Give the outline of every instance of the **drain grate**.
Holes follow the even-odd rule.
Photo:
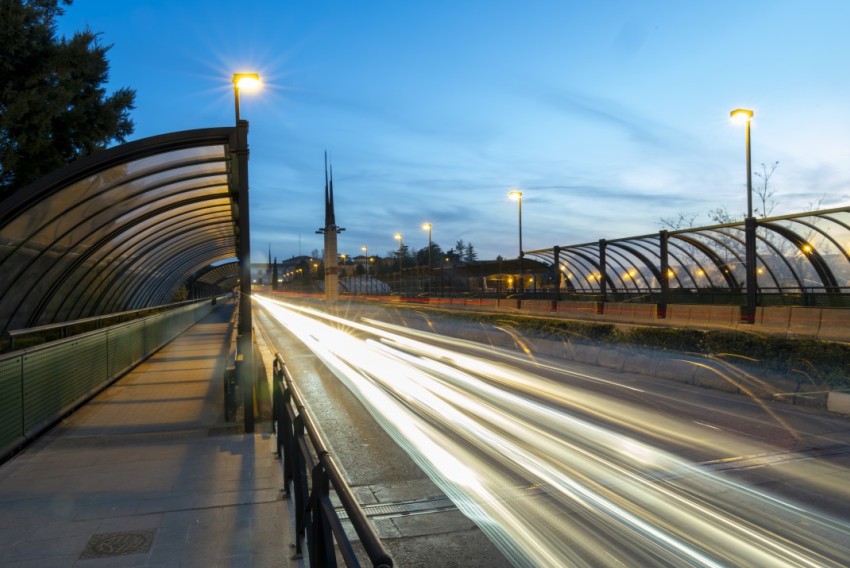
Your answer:
[[[456,507],[446,496],[435,497],[418,500],[393,503],[362,505],[361,508],[367,517],[394,517],[441,512],[456,509]],[[338,507],[336,510],[340,519],[348,519],[348,514],[343,507]]]
[[[111,557],[133,554],[146,553],[151,549],[156,529],[143,531],[111,533],[98,533],[91,536],[79,559],[89,559]]]

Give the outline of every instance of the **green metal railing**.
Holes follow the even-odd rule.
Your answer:
[[[206,300],[147,317],[6,354],[0,356],[0,462],[5,460],[25,444],[46,430],[71,411],[88,400],[126,372],[208,314],[219,305]]]

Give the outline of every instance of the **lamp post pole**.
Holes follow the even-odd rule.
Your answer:
[[[239,112],[239,96],[241,87],[259,87],[259,75],[255,73],[237,73],[232,76],[234,91],[236,127],[234,153],[236,154],[235,173],[238,192],[238,210],[240,277],[240,291],[237,346],[238,350],[238,378],[241,388],[244,407],[244,432],[249,433],[254,432],[254,393],[253,334],[251,286],[250,251],[249,187],[248,180],[248,122],[241,120]]]
[[[740,108],[730,112],[730,118],[745,122],[745,141],[747,188],[747,215],[745,221],[745,254],[746,302],[744,311],[742,315],[742,322],[746,324],[754,324],[758,298],[757,293],[756,238],[756,220],[753,216],[752,197],[751,143],[751,124],[754,114],[752,110]]]
[[[234,73],[232,79],[234,90],[235,113],[236,123],[238,124],[240,120],[240,93],[241,89],[254,90],[260,87],[260,77],[258,73]]]
[[[369,275],[369,267],[368,246],[364,245],[360,247],[362,252],[363,250],[365,257],[366,266],[367,286],[371,289],[371,285]]]
[[[512,191],[508,194],[510,198],[518,202],[518,223],[519,245],[518,267],[519,273],[519,285],[517,307],[521,308],[524,291],[523,249],[522,240],[522,197],[523,195],[521,191]]]
[[[431,276],[432,256],[431,258],[432,241],[431,237],[432,233],[432,223],[427,222],[422,225],[423,229],[427,230],[428,234],[428,272],[427,270],[428,285],[427,290],[430,297],[431,289]]]
[[[402,294],[402,281],[403,267],[402,263],[403,255],[403,237],[402,233],[396,233],[393,237],[399,241],[399,293]]]

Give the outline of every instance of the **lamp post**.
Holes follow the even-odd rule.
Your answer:
[[[401,293],[402,285],[402,273],[403,269],[402,265],[403,251],[403,236],[401,232],[394,234],[394,238],[399,241],[399,293]]]
[[[369,266],[368,247],[364,245],[360,247],[366,257],[366,271],[367,277],[369,274]]]
[[[756,255],[756,221],[753,216],[752,201],[751,139],[750,129],[754,113],[751,109],[738,108],[730,112],[730,118],[739,122],[743,121],[745,125],[746,169],[747,181],[747,215],[745,221],[745,245],[746,303],[744,312],[742,316],[742,322],[746,324],[754,324],[757,302],[757,278]]]
[[[260,77],[258,73],[234,73],[232,79],[234,90],[235,114],[237,125],[240,120],[240,91],[243,90],[251,91],[259,89],[260,85]]]
[[[369,267],[368,246],[365,245],[361,246],[361,251],[363,251],[365,256],[366,269],[366,273],[367,279],[366,283],[369,288],[371,288],[371,285],[369,275]]]
[[[431,290],[431,270],[432,256],[431,258],[432,241],[431,237],[432,233],[432,224],[428,222],[422,223],[422,228],[428,232],[428,272],[427,270],[428,278],[428,288],[427,290],[430,296]]]
[[[248,122],[240,119],[239,110],[239,97],[241,88],[259,87],[259,75],[255,73],[235,73],[232,78],[234,88],[236,128],[236,142],[234,150],[237,162],[238,212],[239,245],[238,254],[240,265],[240,293],[237,346],[240,358],[237,368],[237,376],[241,386],[244,409],[244,432],[249,433],[254,432],[254,396],[253,325],[251,309],[252,306],[250,232],[248,168]]]
[[[518,307],[520,309],[524,291],[523,274],[523,257],[522,234],[522,192],[516,190],[509,192],[509,198],[518,202],[518,223],[519,245],[518,267],[519,269],[519,290]]]

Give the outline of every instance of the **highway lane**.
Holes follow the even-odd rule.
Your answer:
[[[400,445],[396,444],[359,401],[319,359],[305,345],[298,334],[290,332],[255,304],[254,321],[272,348],[285,356],[287,364],[311,412],[322,429],[324,439],[344,473],[356,496],[366,511],[398,566],[409,568],[429,568],[435,566],[487,566],[491,568],[505,568],[512,565],[486,535],[467,517],[460,512]],[[357,538],[350,530],[349,537]]]
[[[473,519],[513,564],[534,566],[641,566],[841,566],[850,551],[846,481],[847,422],[785,408],[767,408],[741,397],[664,383],[533,356],[531,350],[512,351],[415,330],[410,319],[389,323],[361,310],[342,318],[304,307],[286,306],[258,297],[268,314],[298,336],[395,441],[468,518]],[[816,459],[812,449],[831,448],[837,459]]]

